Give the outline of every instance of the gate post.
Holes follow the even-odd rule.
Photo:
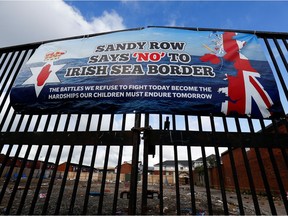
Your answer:
[[[138,163],[139,155],[140,135],[140,130],[136,129],[140,127],[140,114],[138,113],[136,113],[135,120],[135,124],[133,128],[131,129],[133,132],[133,143],[132,162],[132,167],[130,181],[130,194],[128,210],[128,214],[131,215],[135,215],[136,213],[137,205],[136,207],[137,201],[137,193],[138,173]]]

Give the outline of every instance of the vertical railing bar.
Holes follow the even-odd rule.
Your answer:
[[[129,201],[128,214],[133,215],[137,214],[136,213],[137,205],[137,193],[138,173],[138,167],[139,153],[140,137],[140,133],[139,129],[141,120],[141,115],[140,113],[136,113],[135,116],[134,128],[133,132],[133,141],[132,160],[132,168],[130,180],[130,197]]]
[[[9,103],[7,108],[3,116],[2,120],[0,119],[1,120],[0,125],[0,130],[1,132],[3,128],[6,121],[4,121],[8,119],[8,116],[11,108],[11,104]],[[11,121],[10,118],[9,120]],[[1,114],[1,110],[0,112]]]
[[[241,194],[239,186],[239,182],[237,176],[238,176],[237,173],[235,163],[233,152],[233,150],[230,145],[230,143],[227,143],[229,156],[230,161],[232,170],[234,184],[236,192],[238,202],[239,210],[240,214],[242,215],[244,214],[244,210],[243,205]],[[223,124],[225,133],[229,133],[228,132],[227,118],[223,117]]]
[[[270,45],[267,39],[268,38],[264,38],[264,41],[268,50],[270,56],[275,68],[277,74],[285,95],[286,96],[286,100],[288,100],[288,92],[285,82],[281,73],[278,65],[272,50]]]
[[[261,174],[264,185],[266,192],[269,204],[271,210],[271,214],[275,215],[276,214],[277,214],[273,199],[273,197],[271,193],[270,186],[267,177],[265,168],[262,160],[261,155],[258,148],[256,150],[255,148],[256,154],[256,158],[257,156],[259,166],[261,171]],[[263,120],[260,120],[260,124],[262,129],[262,133],[266,133],[266,128]]]
[[[121,166],[123,151],[123,145],[120,145],[119,150],[118,160],[117,169],[116,178],[115,187],[113,203],[112,214],[115,215],[117,210],[118,195],[119,189],[120,176],[121,170]],[[126,114],[123,114],[122,119],[122,126],[121,131],[124,131],[125,129],[125,122]]]
[[[163,118],[161,114],[159,116],[159,130],[162,130],[163,128],[162,122]]]
[[[80,176],[82,169],[83,161],[85,153],[86,147],[86,145],[82,145],[81,154],[80,152],[80,157],[77,168],[76,178],[74,184],[72,195],[70,203],[69,211],[68,213],[69,215],[73,214],[73,211],[75,203],[77,192],[78,187],[79,183]],[[79,114],[78,116],[80,116]]]
[[[4,115],[3,121],[1,123],[0,127],[0,131],[1,131],[4,125],[5,120],[6,120],[11,108],[10,102],[9,104]],[[28,51],[29,50],[26,50],[21,60],[17,69],[17,72],[20,69],[23,63],[25,58],[26,58]],[[13,68],[10,69],[9,76],[7,76],[7,80],[4,82],[7,83],[11,76],[13,71],[16,64],[17,63],[14,63]],[[16,79],[17,73],[15,73],[11,82],[8,88],[8,89],[12,89],[11,88],[13,84],[15,79]],[[9,65],[12,60],[13,57],[15,53],[14,51],[11,57],[10,56],[9,62],[5,68],[4,70],[7,70]],[[3,107],[4,107],[5,102],[2,102],[0,105],[0,112],[1,112]],[[9,94],[7,90],[7,94],[4,96],[3,101],[7,101],[6,100]],[[19,58],[20,52],[18,52],[18,57],[16,58]],[[7,85],[5,84],[4,84],[3,87]],[[2,93],[0,93],[1,96]],[[1,92],[2,92],[2,90],[0,91]]]
[[[61,184],[60,190],[59,193],[55,210],[55,213],[53,214],[59,214],[59,213],[61,206],[63,196],[68,174],[71,161],[74,149],[74,145],[71,145],[69,151],[67,160],[66,165],[64,172],[63,178]],[[68,130],[69,122],[71,117],[71,113],[69,113],[66,120],[64,128],[64,131],[66,131]]]
[[[22,177],[22,175],[26,165],[30,151],[32,147],[32,145],[28,145],[28,147],[26,151],[25,155],[22,161],[19,172],[12,191],[7,207],[5,214],[9,215],[10,214],[10,210],[13,204],[15,197],[17,191]]]
[[[24,132],[27,132],[29,128],[29,126],[31,123],[33,115],[29,115],[29,116],[24,129]]]
[[[5,214],[9,214],[15,198],[17,191],[18,188],[22,177],[22,175],[26,166],[27,161],[32,147],[32,145],[28,145],[28,147],[26,151],[25,155],[21,164],[19,172],[12,192],[7,206],[7,210]],[[24,115],[23,116],[22,114],[19,122],[21,122],[23,121]],[[21,124],[18,124],[16,131],[20,131],[19,130]],[[32,116],[28,116],[31,118],[28,118],[27,122],[30,122],[32,118]],[[26,125],[24,131],[25,133],[28,129],[28,126]]]
[[[248,179],[250,189],[252,196],[252,197],[255,196],[256,198],[253,198],[253,202],[255,200],[257,204],[257,197],[256,197],[255,187],[251,170],[248,157],[247,156],[246,149],[245,151],[245,146],[243,146],[247,143],[243,143],[243,140],[241,140],[241,149],[243,158],[246,171]],[[237,131],[240,135],[241,133],[241,128],[240,124],[239,119],[238,117],[235,117],[235,120]],[[257,209],[257,205],[256,203],[256,206],[254,202],[255,208],[255,210]]]
[[[199,132],[203,132],[203,128],[201,122],[201,116],[198,115],[197,117],[198,125]]]
[[[22,197],[20,202],[19,207],[17,211],[17,214],[21,214],[22,210],[24,206],[25,200],[28,193],[34,173],[40,153],[42,149],[42,145],[41,144],[37,150],[32,166],[28,177],[27,180],[24,191],[23,192]],[[29,126],[32,120],[33,115],[29,115],[29,117],[24,131],[27,132],[29,128]],[[40,120],[39,115],[36,124],[37,125],[39,124]],[[34,133],[35,131],[36,126],[34,129]]]
[[[8,172],[6,176],[5,175],[5,180],[1,189],[0,194],[0,203],[1,203],[5,193],[8,185],[10,181],[11,177],[13,173],[13,170],[18,159],[18,157],[23,146],[24,145],[20,144],[17,149],[15,156],[14,155],[13,160],[11,164],[10,165],[9,171]]]
[[[18,71],[19,71],[23,64],[24,60],[25,59],[28,52],[28,50],[26,50],[23,56],[23,57],[20,62],[17,69],[15,70]],[[18,73],[16,72],[12,77],[11,82],[8,87],[8,89],[11,89],[16,78]],[[9,95],[10,94],[6,94],[3,99],[3,101],[6,101]],[[1,112],[5,103],[1,103],[0,106],[0,112]],[[10,74],[11,74],[14,69],[14,68],[16,64],[15,62],[13,65],[13,68],[9,71],[11,71]],[[17,54],[20,55],[20,52]],[[4,83],[3,87],[5,85]]]
[[[278,185],[284,206],[286,210],[287,215],[288,213],[288,202],[286,194],[286,190],[285,189],[282,181],[281,178],[278,167],[276,162],[275,157],[273,153],[272,148],[268,148],[268,150],[271,162],[273,167],[274,173],[275,174]]]
[[[5,155],[6,155],[3,161],[2,160],[2,164],[0,168],[0,176],[1,178],[4,170],[4,167],[5,169],[7,163],[10,158],[10,154],[12,150],[13,146],[14,145],[9,145],[8,149]],[[1,188],[1,192],[5,193],[4,192],[6,191],[2,189]],[[3,148],[3,144],[1,147]],[[1,205],[1,200],[0,203]]]
[[[68,113],[67,116],[64,127],[64,131],[68,131],[69,124],[71,119],[71,113]]]
[[[18,60],[19,61],[22,52],[24,51],[14,51],[12,55],[10,57],[9,61],[8,61],[6,66],[2,73],[3,75],[1,79],[0,84],[2,81],[2,85],[0,87],[0,95],[2,94],[9,81],[9,77],[13,74],[14,69],[17,64]],[[17,54],[17,55],[14,54],[18,53]],[[6,74],[6,78],[5,76]]]
[[[285,57],[281,48],[280,47],[280,46],[276,38],[273,38],[274,44],[275,44],[277,49],[279,53],[283,63],[285,67],[287,72],[288,72],[288,65]]]
[[[288,51],[288,44],[286,40],[288,38],[282,38],[282,40],[285,46],[287,51]]]
[[[237,196],[239,211],[241,215],[242,215],[246,214],[244,212],[243,203],[241,195],[241,193],[239,185],[238,177],[237,177],[238,175],[236,169],[234,157],[233,152],[234,148],[232,149],[229,145],[228,149],[229,153],[229,156],[231,164],[233,175],[234,182]]]
[[[114,114],[112,114],[111,113],[110,118],[109,131],[111,132],[113,130],[114,118]]]
[[[4,169],[5,168],[10,157],[11,156],[9,156],[12,150],[13,146],[13,144],[9,144],[9,147],[5,155],[6,155],[4,159],[0,168],[0,177],[2,177]],[[1,205],[1,201],[0,203]]]
[[[208,211],[210,215],[213,215],[212,202],[211,198],[211,194],[209,180],[207,164],[205,149],[205,147],[203,146],[201,146],[202,158],[203,161],[204,175],[205,184],[207,197]]]
[[[79,162],[78,163],[76,176],[72,193],[72,195],[69,208],[69,214],[73,214],[73,211],[75,203],[77,192],[78,187],[79,183],[80,176],[82,169],[83,161],[85,153],[86,147],[86,145],[82,145]],[[79,114],[78,113],[77,118],[74,131],[76,131],[75,132],[79,130],[79,127],[81,118],[81,114]],[[86,127],[86,131],[88,131],[90,126],[91,120],[91,113],[88,117],[88,121]],[[84,206],[85,204],[85,199],[84,201]],[[66,131],[66,128],[65,129]],[[84,212],[84,209],[83,210]]]
[[[102,114],[99,114],[98,123],[97,127],[97,131],[100,131],[102,122],[103,116]]]
[[[3,161],[2,162],[1,166],[0,167],[0,177],[2,177],[5,166],[6,168],[7,163],[10,158],[10,156],[9,156],[12,150],[13,146],[14,145],[9,144],[9,146],[7,152],[5,153],[5,157]],[[3,144],[2,147],[3,149]],[[1,201],[0,203],[1,205]]]
[[[16,115],[16,114],[14,111],[10,119],[10,121],[7,127],[7,131],[10,132],[11,130],[11,128],[15,119]]]
[[[178,160],[178,156],[177,145],[175,144],[172,146],[174,147],[174,151],[175,173],[175,179],[176,195],[176,203],[177,215],[179,215],[181,214],[180,201],[180,194],[179,181],[179,177]],[[172,116],[172,123],[173,131],[176,131],[176,118],[174,114]]]
[[[88,132],[89,131],[92,119],[92,114],[89,114],[88,117],[87,123],[85,131]]]
[[[189,171],[189,181],[190,185],[191,203],[192,215],[196,215],[196,208],[195,191],[194,185],[193,170],[192,156],[191,151],[191,147],[188,143],[187,148],[188,161]],[[185,115],[185,130],[188,131],[189,131],[189,128],[188,117],[189,116]]]
[[[63,149],[63,145],[60,145],[57,153],[56,160],[54,166],[54,167],[51,178],[49,184],[46,197],[45,200],[42,210],[42,215],[47,214],[47,212],[49,204],[50,199],[52,192],[53,187],[56,176],[59,163]],[[58,125],[60,120],[60,114],[58,114],[53,130],[54,133],[57,133],[57,129],[56,125]],[[44,131],[47,131],[49,123],[50,123],[51,118],[51,114],[49,114],[45,125]]]
[[[160,200],[159,205],[160,209],[158,210],[160,210],[159,214],[162,215],[163,215],[163,204],[164,206],[163,199],[163,147],[162,143],[159,143],[159,184]],[[159,118],[159,129],[161,130],[163,129],[162,124],[162,116],[160,113]]]
[[[84,203],[83,208],[83,214],[85,214],[87,213],[87,209],[89,201],[89,195],[91,187],[92,180],[93,176],[95,163],[96,159],[97,149],[97,145],[94,145],[92,156],[92,159],[90,165],[89,175],[87,183],[87,187],[86,190]],[[102,119],[102,114],[100,114],[98,119],[97,130],[98,131],[100,131]],[[88,129],[88,123],[86,129]],[[92,119],[92,116],[91,117]]]
[[[278,185],[282,199],[283,200],[287,215],[288,213],[288,202],[285,189],[280,175],[278,166],[276,162],[274,154],[272,148],[268,148],[268,150],[269,154],[273,169],[274,173],[275,174]],[[275,119],[272,119],[272,123],[275,131],[275,136],[278,136],[277,123],[276,124]]]
[[[88,178],[86,190],[84,201],[82,213],[83,214],[85,215],[87,212],[87,208],[88,204],[89,196],[91,185],[93,172],[94,170],[94,163],[93,165],[93,169],[91,163],[90,164],[89,174]],[[88,117],[87,124],[85,130],[87,132],[89,131],[91,124],[92,118],[92,114],[89,114]],[[94,156],[94,151],[95,147],[93,147],[92,158],[91,157],[91,162],[93,161],[93,157],[95,157],[96,153]],[[91,176],[90,177],[90,173],[92,173]],[[95,164],[95,161],[94,162]],[[92,172],[91,171],[92,169]]]
[[[83,145],[81,149],[80,158],[78,163],[76,176],[73,189],[70,203],[69,212],[68,214],[73,214],[73,211],[75,203],[77,192],[78,187],[79,183],[80,175],[81,174],[83,161],[86,148],[86,145]],[[81,118],[81,114],[78,114],[75,126],[75,132],[79,130],[79,127]]]
[[[72,156],[73,154],[74,149],[74,145],[71,145],[70,147],[68,156],[65,169],[61,185],[57,201],[57,206],[56,204],[55,213],[53,214],[59,215],[60,210],[63,196],[64,195],[64,191],[66,183],[66,182],[68,175],[70,165]]]
[[[101,184],[100,194],[98,208],[98,214],[100,215],[102,214],[103,204],[105,190],[106,182],[107,171],[109,155],[110,149],[110,145],[107,145],[106,148],[106,152],[104,162],[103,172]]]
[[[9,54],[7,51],[6,53],[1,53],[1,57],[3,54],[5,54],[5,55],[0,63],[0,70],[3,66],[3,65],[5,62]],[[5,70],[3,70],[3,72],[0,78],[0,80],[2,80],[4,76],[5,72]]]
[[[214,119],[212,115],[210,115],[210,120],[212,132],[211,141],[213,144],[215,152],[216,158],[217,167],[218,171],[220,187],[221,189],[221,193],[223,202],[223,206],[224,212],[227,216],[229,214],[229,210],[228,209],[226,195],[224,183],[224,177],[222,171],[221,161],[219,153],[218,143],[215,143],[214,138],[216,129],[215,128],[215,124]]]
[[[79,130],[79,127],[81,118],[81,114],[79,114],[78,113],[76,122],[75,127],[75,131],[74,129],[75,132]]]
[[[145,130],[144,132],[144,139],[143,162],[142,179],[142,205],[141,214],[143,215],[147,213],[147,193],[148,187],[147,183],[148,179],[148,143],[145,141],[146,137]],[[144,126],[147,128],[149,125],[149,114],[146,113],[145,116],[145,121]]]
[[[42,215],[46,215],[47,213],[48,208],[49,204],[50,196],[51,198],[53,186],[56,178],[57,171],[61,156],[63,149],[63,145],[61,144],[57,153],[57,155],[53,171],[51,177],[51,178],[47,192],[47,193],[44,204],[42,211]]]
[[[104,161],[103,173],[102,177],[100,193],[98,208],[98,214],[102,214],[102,210],[103,206],[104,196],[106,183],[107,171],[108,163],[110,148],[110,143],[106,148],[106,153]],[[109,127],[109,131],[111,132],[113,128],[114,116],[114,114],[111,114]]]
[[[207,198],[208,211],[211,216],[213,213],[211,197],[211,195],[209,181],[208,171],[206,157],[205,148],[202,144],[201,146],[201,149],[202,157],[204,172],[204,177],[206,190]],[[197,115],[198,119],[199,131],[202,132],[203,130],[202,125],[201,116]]]
[[[37,150],[32,166],[28,177],[27,180],[24,191],[23,192],[20,204],[19,203],[19,207],[17,211],[17,214],[20,215],[24,206],[24,205],[29,188],[30,188],[31,182],[33,178],[34,172],[37,165],[37,163],[40,153],[42,149],[42,145],[41,144]]]
[[[117,210],[117,204],[119,188],[120,177],[121,167],[122,158],[123,150],[123,145],[120,145],[119,147],[119,151],[117,167],[116,179],[115,186],[114,194],[113,205],[112,214],[115,215]]]
[[[5,144],[4,143],[0,143],[0,153],[1,153]],[[1,178],[1,174],[0,176]]]
[[[49,145],[48,150],[46,154],[44,162],[42,167],[40,166],[41,171],[40,175],[35,192],[34,191],[34,195],[29,212],[30,215],[33,214],[36,204],[41,187],[42,182],[44,178],[45,173],[48,161],[49,160],[52,149],[52,145]],[[40,163],[42,163],[41,161]]]
[[[126,113],[124,113],[122,119],[122,127],[121,131],[125,131],[126,123]]]
[[[61,114],[58,114],[57,116],[53,130],[55,132],[57,132],[58,127],[60,122],[61,116]]]
[[[16,131],[18,132],[19,131],[24,118],[24,115],[20,115],[20,117],[15,130]]]
[[[73,211],[76,198],[78,186],[79,184],[79,180],[82,169],[83,160],[85,152],[86,146],[87,145],[82,145],[80,156],[80,157],[77,168],[76,178],[75,180],[71,198],[69,210],[68,214],[73,214]],[[81,116],[82,115],[78,114],[77,117],[75,128],[75,132],[79,130],[79,128]]]
[[[47,117],[46,121],[45,122],[44,130],[43,131],[47,132],[50,120],[51,120],[51,115],[50,113]]]
[[[92,179],[93,176],[95,163],[97,150],[97,145],[94,145],[93,148],[92,158],[91,160],[89,174],[85,196],[83,208],[83,214],[86,214],[87,213],[87,209],[89,200],[89,195],[91,187]]]
[[[121,166],[123,150],[123,145],[120,145],[119,147],[119,151],[117,167],[116,179],[115,186],[114,196],[113,203],[112,215],[115,215],[117,210],[117,204],[118,198],[119,186],[120,178]]]
[[[262,178],[266,192],[269,204],[271,210],[271,214],[275,215],[276,214],[277,214],[275,206],[273,200],[273,196],[272,196],[270,188],[266,174],[263,162],[261,156],[261,155],[258,148],[255,148],[255,151],[258,163],[261,173]]]
[[[10,69],[8,73],[9,74],[3,84],[1,88],[0,86],[0,95],[1,95],[8,81],[10,76],[11,76],[13,69],[14,68],[16,63],[14,62],[12,67]],[[13,52],[10,57],[8,61],[4,70],[2,70],[6,72],[2,72],[4,73],[2,74],[7,73],[8,68],[10,67],[11,63],[14,58],[14,56],[16,52]],[[19,51],[16,58],[19,58],[20,53]],[[5,101],[4,99],[3,101]],[[0,110],[1,112],[1,108]]]
[[[34,129],[33,128],[33,132],[36,132],[39,126],[41,119],[42,115],[41,114],[37,116],[37,118]]]
[[[283,156],[284,161],[285,161],[286,167],[288,170],[288,156],[286,150],[287,146],[285,149],[285,147],[281,147],[281,151]],[[286,135],[288,132],[288,123],[287,118],[286,118],[282,120],[285,126],[286,130]],[[288,48],[287,49],[288,51]]]

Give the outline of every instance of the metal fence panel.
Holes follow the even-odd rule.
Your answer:
[[[203,214],[288,214],[288,194],[287,119],[257,120],[258,119],[208,116],[141,114],[69,114],[25,115],[15,113],[9,102],[9,92],[21,67],[29,58],[40,44],[36,44],[0,49],[0,159],[1,163],[0,172],[1,183],[0,200],[0,210],[2,214]],[[284,109],[288,108],[287,74],[288,70],[287,57],[288,46],[287,42],[288,34],[284,33],[254,32],[259,38],[275,75]],[[170,127],[165,129],[165,122],[168,116],[170,120]],[[124,174],[125,166],[129,167],[130,171]],[[149,169],[153,162],[154,170]]]

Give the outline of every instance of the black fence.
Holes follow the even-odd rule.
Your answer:
[[[9,102],[9,92],[22,65],[28,60],[40,43],[0,49],[0,126],[1,156],[0,179],[1,183],[0,200],[0,214],[288,214],[288,134],[288,122],[286,118],[266,120],[210,116],[143,114],[139,113],[127,114],[77,114],[23,115],[15,113]],[[260,39],[277,81],[284,109],[287,107],[287,70],[288,33],[249,32],[256,34]],[[199,31],[216,29],[196,29]],[[164,124],[169,120],[170,125]]]

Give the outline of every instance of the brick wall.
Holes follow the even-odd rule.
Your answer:
[[[241,150],[242,149],[238,148],[233,150],[233,155],[234,157],[238,180],[240,189],[243,191],[250,191],[249,182]],[[250,149],[247,153],[247,155],[252,174],[256,192],[260,193],[261,192],[265,193],[266,192],[263,181],[259,165],[256,154],[254,149]],[[262,159],[265,170],[266,175],[268,180],[271,192],[280,193],[277,181],[267,148],[266,149],[259,149],[260,154]],[[284,159],[280,149],[273,149],[273,152],[278,168],[285,189],[288,191],[288,171],[284,161]],[[228,152],[227,153],[222,154],[223,169],[225,187],[227,188],[234,189],[234,182],[230,160]]]
[[[128,163],[125,163],[121,165],[121,169],[120,173],[123,174],[127,174],[131,173],[132,167],[132,165]]]

